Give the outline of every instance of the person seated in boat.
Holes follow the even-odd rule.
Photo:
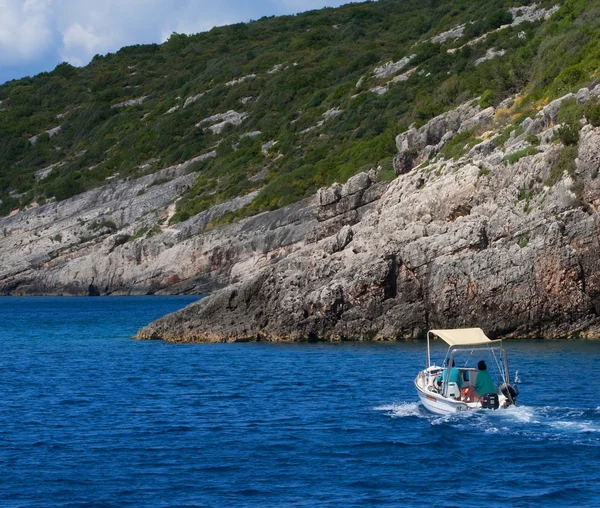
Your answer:
[[[459,369],[454,367],[454,359],[447,361],[447,366],[442,373],[442,374],[437,377],[437,382],[442,386],[444,385],[447,375],[448,377],[448,383],[456,383],[459,390],[461,389],[463,380]]]
[[[461,391],[461,400],[468,402],[473,402],[478,401],[485,395],[491,393],[496,393],[496,386],[490,374],[487,370],[487,366],[484,360],[480,360],[478,363],[478,371],[474,386],[470,386]]]

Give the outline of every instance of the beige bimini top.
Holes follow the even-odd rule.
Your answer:
[[[480,328],[466,328],[464,329],[430,330],[430,333],[434,334],[444,340],[448,345],[453,346],[485,345],[489,345],[495,343],[500,343],[502,340],[492,340],[488,338]]]

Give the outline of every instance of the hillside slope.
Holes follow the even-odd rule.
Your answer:
[[[276,341],[329,339],[340,340],[374,340],[423,337],[428,329],[481,326],[492,336],[535,337],[600,337],[600,213],[600,121],[589,122],[585,116],[580,129],[565,132],[565,124],[556,123],[564,116],[600,96],[600,86],[568,95],[550,104],[507,137],[492,130],[502,108],[484,110],[470,102],[426,124],[423,128],[398,135],[397,169],[401,172],[370,211],[352,226],[340,229],[337,234],[297,250],[275,266],[265,267],[257,274],[153,323],[138,332],[138,339],[162,339],[173,342],[220,342],[258,340]],[[443,157],[463,132],[485,131],[476,144],[460,143],[461,151],[450,158]],[[320,192],[320,201],[335,206],[347,199],[337,186]],[[406,171],[406,152],[414,154],[416,166]],[[436,140],[428,145],[421,140]]]
[[[211,297],[142,331],[139,336],[172,340],[299,340],[319,337],[368,339],[419,336],[426,326],[462,326],[477,321],[493,334],[538,335],[595,334],[597,313],[598,128],[600,124],[599,89],[596,84],[600,59],[600,2],[395,1],[385,0],[220,28],[191,37],[174,34],[165,44],[125,48],[78,70],[64,64],[52,72],[0,86],[0,213],[0,294],[135,294],[216,292]]]
[[[562,95],[560,87],[548,88],[555,78],[569,86],[584,85],[597,62],[592,60],[581,66],[582,54],[589,55],[596,28],[592,7],[576,1],[531,3],[460,0],[417,2],[385,0],[218,28],[192,37],[175,34],[164,44],[127,47],[114,54],[95,57],[88,66],[78,69],[62,63],[53,72],[0,85],[0,214],[54,200],[63,200],[111,181],[135,178],[203,156],[189,171],[199,172],[192,187],[179,200],[171,223],[182,221],[220,202],[259,190],[252,202],[234,215],[231,219],[285,206],[311,194],[321,186],[344,180],[363,169],[381,164],[391,179],[391,159],[394,155],[394,136],[414,122],[418,125],[472,97],[482,96],[482,105],[494,105],[529,84],[531,100]],[[585,19],[584,27],[573,24],[573,19]]]

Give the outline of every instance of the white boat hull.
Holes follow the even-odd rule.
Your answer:
[[[434,413],[444,415],[457,413],[475,409],[481,406],[477,403],[466,403],[461,401],[449,399],[435,393],[423,389],[422,390],[415,379],[415,386],[421,402],[426,409]]]
[[[458,400],[450,400],[436,393],[427,392],[420,389],[415,381],[415,385],[417,389],[417,393],[421,402],[425,408],[433,413],[441,415],[446,415],[468,411],[475,408],[469,406],[466,402],[462,402]]]
[[[424,371],[419,373],[414,382],[417,393],[421,402],[426,409],[436,414],[445,415],[458,413],[477,409],[481,409],[481,402],[466,402],[443,396],[428,389],[427,377],[427,373]],[[499,395],[500,409],[508,406],[506,399],[503,395]]]

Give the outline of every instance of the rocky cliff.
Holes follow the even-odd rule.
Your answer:
[[[65,295],[165,294],[205,293],[251,277],[264,267],[274,265],[294,251],[336,233],[340,227],[356,223],[374,201],[380,197],[387,183],[377,183],[375,173],[356,175],[344,186],[339,185],[320,195],[279,210],[264,213],[240,222],[217,229],[211,229],[211,222],[250,203],[256,192],[218,205],[181,223],[168,225],[178,199],[198,175],[188,171],[193,161],[136,180],[113,183],[61,202],[32,208],[0,220],[0,295],[58,294]]]
[[[396,178],[392,183],[377,182],[377,170],[358,174],[343,185],[336,184],[299,203],[215,229],[213,221],[253,200],[253,194],[223,203],[178,224],[168,225],[178,199],[198,175],[188,172],[194,161],[134,180],[113,183],[61,202],[35,207],[0,220],[0,294],[158,294],[213,293],[206,298],[139,331],[138,338],[160,338],[170,341],[227,341],[248,340],[385,339],[420,336],[429,328],[479,325],[494,336],[598,336],[600,270],[598,252],[600,129],[581,119],[578,145],[566,148],[561,143],[559,116],[564,104],[584,104],[600,94],[600,88],[585,89],[550,103],[506,135],[505,117],[512,101],[485,110],[473,101],[397,136]],[[567,151],[575,155],[571,169],[562,171],[561,163]],[[453,142],[460,152],[450,157],[448,148]]]
[[[370,207],[356,206],[373,187],[365,185],[369,175],[361,175],[346,185],[319,191],[316,217],[325,221],[311,228],[322,231],[309,242],[306,237],[275,264],[258,266],[247,278],[142,329],[137,338],[174,341],[314,340],[318,339],[355,340],[408,338],[421,337],[428,328],[480,326],[493,336],[542,337],[600,336],[600,261],[598,250],[600,187],[600,130],[581,119],[578,145],[566,151],[560,139],[559,113],[564,104],[584,103],[600,91],[586,88],[550,103],[502,139],[502,118],[510,115],[510,100],[496,108],[481,109],[474,101],[398,136],[397,177]],[[475,135],[454,158],[444,155],[444,147],[467,131]],[[570,167],[564,160],[570,152],[574,155]],[[355,183],[360,192],[351,191]]]

